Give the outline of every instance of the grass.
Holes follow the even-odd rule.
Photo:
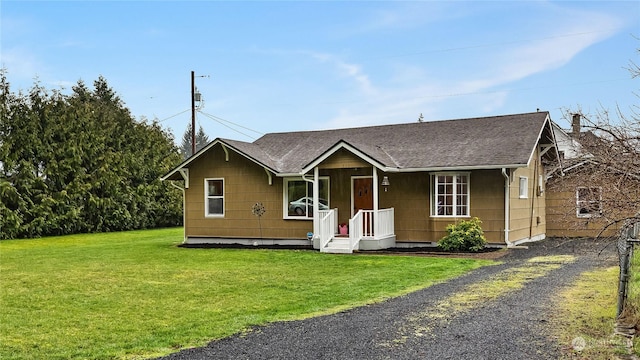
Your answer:
[[[182,237],[182,228],[55,237],[33,240],[0,241],[0,359],[114,359],[146,358],[166,354],[181,348],[203,345],[209,341],[247,330],[252,326],[283,320],[291,320],[335,312],[401,295],[462,274],[472,269],[493,263],[485,260],[371,255],[350,256],[323,254],[311,251],[220,249],[187,249],[176,247]]]
[[[601,360],[618,358],[629,353],[628,344],[625,338],[619,335],[614,336],[619,272],[619,267],[615,266],[606,269],[602,269],[582,274],[575,284],[560,295],[558,303],[558,313],[555,320],[557,336],[564,350],[564,357],[568,359],[580,359]],[[635,252],[633,268],[634,274],[629,287],[628,304],[640,304],[640,251]],[[640,356],[640,340],[637,336],[633,341],[631,352]]]

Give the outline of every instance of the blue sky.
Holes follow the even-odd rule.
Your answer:
[[[562,110],[580,108],[585,112],[638,105],[638,79],[632,80],[626,68],[631,60],[639,64],[640,32],[640,1],[504,1],[482,2],[315,1],[257,2],[179,1],[22,1],[4,0],[0,3],[1,41],[0,63],[6,68],[13,91],[30,89],[36,77],[47,89],[70,88],[80,79],[90,84],[102,74],[137,118],[157,119],[179,139],[190,122],[190,71],[197,73],[196,84],[205,102],[197,119],[209,136],[251,141],[261,133],[321,129],[413,122],[422,114],[427,121],[549,110],[553,120],[568,128]],[[211,118],[219,118],[242,126],[233,130]]]

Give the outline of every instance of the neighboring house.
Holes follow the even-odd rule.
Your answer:
[[[558,158],[552,126],[548,111],[501,116],[319,131],[310,131],[267,134],[252,143],[218,138],[161,178],[182,182],[184,189],[184,213],[185,244],[224,244],[309,246],[329,252],[424,246],[432,245],[446,234],[445,225],[476,216],[482,220],[485,234],[490,245],[511,245],[543,239],[546,231],[544,182],[547,164],[557,163]],[[265,209],[260,219],[251,210],[259,202]],[[307,203],[307,209],[299,210],[300,203]]]
[[[558,166],[547,174],[547,237],[609,237],[617,235],[622,225],[621,223],[612,223],[617,219],[624,218],[637,212],[631,200],[640,198],[640,193],[633,194],[629,189],[640,189],[640,182],[637,176],[626,176],[625,184],[617,185],[623,176],[619,168],[602,171],[602,167],[584,147],[581,142],[596,142],[603,141],[588,131],[581,131],[581,118],[578,113],[572,116],[572,127],[570,131],[563,130],[559,125],[552,123],[559,153],[562,160],[562,169]],[[629,185],[630,181],[638,185]],[[630,197],[625,202],[624,197]]]

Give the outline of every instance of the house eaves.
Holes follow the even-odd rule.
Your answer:
[[[550,118],[548,114],[547,114],[546,118],[543,124],[539,130],[537,137],[537,140],[531,150],[526,166],[530,166],[531,163],[536,156],[538,146],[543,138],[545,131],[548,131],[550,139],[549,139],[554,146],[556,153],[556,159],[560,159],[557,148],[555,145],[556,143],[555,134],[553,130],[553,126]]]
[[[199,158],[209,150],[218,144],[222,146],[225,153],[230,149],[267,170],[277,175],[279,172],[274,166],[270,158],[259,149],[255,144],[226,139],[216,138],[200,150],[177,166],[169,172],[161,177],[160,180],[180,180],[183,178],[180,170],[188,168],[190,164]]]
[[[345,149],[383,172],[420,172],[510,168],[525,167],[529,163],[542,135],[548,142],[553,142],[552,135],[545,134],[544,130],[549,122],[548,112],[529,113],[475,118],[373,126],[368,127],[266,134],[252,143],[221,139],[216,139],[163,177],[162,179],[179,179],[192,162],[218,143],[226,150],[230,149],[260,166],[277,177],[304,175],[327,159],[338,150]]]

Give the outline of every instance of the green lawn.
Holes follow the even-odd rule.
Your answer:
[[[407,293],[468,271],[492,262],[463,259],[370,255],[332,255],[311,251],[239,249],[186,249],[177,247],[182,237],[182,228],[54,237],[35,240],[0,241],[0,359],[80,359],[145,358],[169,353],[184,347],[192,347],[245,330],[251,326],[279,320],[293,320],[333,312]]]
[[[615,328],[618,295],[619,267],[615,266],[604,269],[599,269],[582,274],[575,283],[560,294],[557,304],[557,312],[554,322],[555,331],[561,346],[564,350],[563,359],[579,359],[602,360],[614,359],[629,354],[625,338],[614,334]],[[633,307],[637,323],[640,322],[638,309],[640,302],[640,252],[637,247],[633,261],[627,305]],[[636,356],[640,355],[640,337],[636,336],[633,341],[633,347],[632,351]],[[583,347],[576,350],[574,343],[579,338],[584,340]]]

